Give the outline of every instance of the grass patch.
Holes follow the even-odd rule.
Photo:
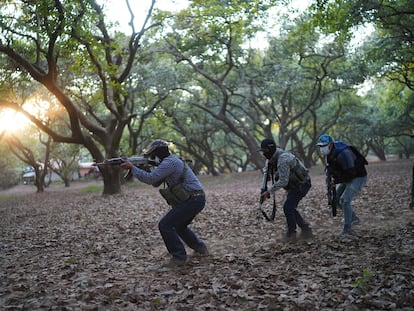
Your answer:
[[[12,195],[8,194],[2,194],[4,195],[0,195],[0,201],[6,201],[12,197]]]
[[[83,193],[89,193],[102,192],[103,190],[103,185],[88,185],[84,187],[79,190]]]
[[[235,180],[235,179],[233,174],[224,174],[224,173],[217,176],[209,176],[211,175],[205,176],[198,176],[198,177],[203,185],[208,186],[206,185],[210,186],[219,185],[225,183],[230,183]]]

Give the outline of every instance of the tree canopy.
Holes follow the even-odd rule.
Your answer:
[[[103,3],[94,0],[86,1],[43,0],[34,2],[21,0],[1,3],[0,29],[0,58],[3,64],[0,85],[0,108],[12,108],[26,116],[41,131],[57,143],[84,146],[97,162],[110,157],[138,154],[155,138],[163,138],[170,142],[172,150],[184,158],[191,158],[196,172],[203,170],[214,175],[235,170],[260,169],[264,160],[256,150],[262,138],[273,136],[281,147],[295,151],[309,167],[320,159],[314,144],[320,134],[327,132],[385,160],[387,152],[410,155],[412,144],[408,138],[413,129],[413,12],[409,1],[313,1],[309,9],[294,17],[290,15],[273,16],[274,8],[289,5],[288,1],[222,1],[218,0],[190,1],[187,8],[173,12],[157,9],[153,0],[139,30],[135,26],[135,15],[127,0],[130,31],[124,34],[105,14]],[[35,115],[30,111],[28,98],[39,96],[43,91],[60,109],[59,118]],[[122,178],[118,167],[102,168],[105,194],[119,193]],[[264,45],[253,46],[258,34],[266,30],[270,20],[278,22],[278,30],[269,34]],[[373,30],[360,44],[354,45],[356,32],[369,25]]]

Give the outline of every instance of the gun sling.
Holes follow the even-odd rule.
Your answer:
[[[272,212],[270,216],[268,216],[266,212],[263,210],[262,205],[263,201],[259,203],[259,208],[264,218],[268,221],[274,221],[276,213],[276,200],[274,194],[273,196],[273,203]],[[262,191],[267,191],[267,181],[269,172],[268,161],[266,161],[266,170],[265,170],[263,178]],[[274,179],[274,173],[272,169],[271,171],[271,180],[273,183]]]

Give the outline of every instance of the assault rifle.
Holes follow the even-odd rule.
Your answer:
[[[102,166],[114,166],[119,165],[127,161],[131,162],[133,165],[149,172],[153,166],[156,166],[156,162],[150,159],[143,156],[138,156],[136,157],[118,157],[107,159],[100,163],[99,163],[94,164],[99,167]],[[133,177],[132,176],[131,170],[128,170],[124,177],[125,180],[129,180]]]
[[[414,207],[414,166],[413,164],[412,171],[412,175],[411,192],[411,196],[410,209],[413,209]],[[410,136],[412,137],[410,138],[414,138],[414,134]]]
[[[414,167],[413,165],[412,172],[412,177],[411,192],[411,197],[410,208],[413,209],[414,207]]]
[[[336,217],[337,213],[337,203],[336,186],[333,182],[332,184],[332,179],[330,175],[328,174],[327,173],[326,181],[327,189],[328,205],[331,206],[331,211],[332,217]]]
[[[260,218],[260,213],[262,214],[264,218],[268,221],[274,221],[276,213],[276,202],[274,194],[273,197],[273,207],[271,216],[269,217],[266,213],[263,208],[263,203],[265,199],[262,196],[263,193],[268,190],[267,185],[267,183],[269,179],[269,160],[266,160],[265,165],[263,171],[263,175],[261,191],[261,195],[259,200],[259,204],[258,208],[259,212],[257,218]]]

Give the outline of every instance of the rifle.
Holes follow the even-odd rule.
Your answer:
[[[411,192],[411,196],[410,209],[413,209],[414,207],[414,166],[413,164],[412,171],[412,177]],[[412,137],[410,138],[414,138],[414,134],[410,136]]]
[[[327,188],[328,206],[331,206],[331,211],[332,217],[336,217],[337,213],[337,204],[336,189],[336,185],[332,183],[332,179],[330,175],[328,173],[326,179]]]
[[[95,163],[94,165],[98,166],[98,168],[101,166],[114,166],[119,165],[127,161],[131,162],[133,165],[146,171],[149,172],[153,166],[156,166],[156,162],[147,158],[143,156],[138,156],[136,157],[118,157],[107,159],[100,163]],[[129,180],[133,177],[132,176],[131,170],[128,170],[124,177],[125,180]]]
[[[263,203],[265,199],[261,196],[268,189],[267,187],[267,183],[269,179],[269,160],[266,160],[265,165],[263,171],[263,175],[261,191],[261,195],[259,201],[259,205],[258,207],[259,213],[257,217],[259,220],[260,216],[260,212],[262,214],[267,221],[274,221],[276,213],[276,202],[274,194],[273,197],[273,207],[271,216],[269,217],[266,213],[263,208]]]
[[[414,207],[414,167],[413,165],[412,172],[412,179],[411,192],[411,196],[410,209],[413,209]]]

